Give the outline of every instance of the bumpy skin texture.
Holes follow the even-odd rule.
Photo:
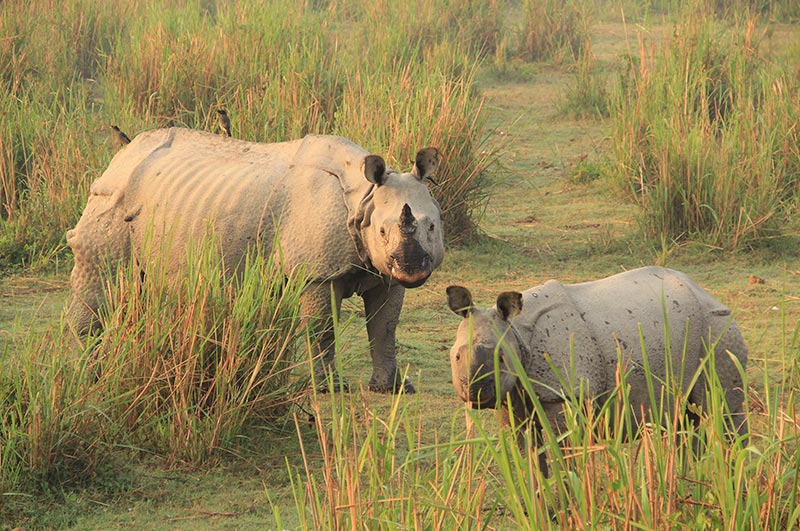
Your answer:
[[[395,331],[406,287],[420,286],[443,260],[444,246],[439,207],[424,182],[437,170],[439,155],[435,148],[422,149],[411,173],[399,173],[387,168],[381,158],[340,137],[311,135],[301,140],[272,144],[252,143],[186,129],[174,128],[144,132],[116,155],[103,175],[93,183],[85,210],[76,227],[67,233],[67,239],[76,261],[71,277],[72,295],[68,310],[68,320],[81,337],[98,326],[97,310],[104,302],[105,273],[111,266],[130,259],[145,260],[144,245],[162,257],[169,275],[175,276],[185,264],[188,247],[212,235],[219,244],[227,269],[235,271],[242,265],[245,254],[256,242],[278,253],[286,268],[305,266],[313,278],[303,297],[303,315],[318,322],[320,338],[314,349],[323,361],[315,366],[320,376],[333,372],[334,349],[330,318],[343,299],[359,293],[364,299],[373,365],[370,387],[380,392],[414,389],[399,376],[395,355]]]
[[[568,285],[552,280],[521,293],[505,292],[499,296],[495,307],[487,310],[476,309],[466,288],[455,286],[447,288],[449,308],[463,317],[450,353],[453,382],[457,395],[475,407],[492,408],[498,404],[495,381],[494,351],[502,335],[504,340],[499,353],[499,377],[502,406],[520,426],[532,421],[536,429],[532,403],[512,369],[512,357],[517,356],[554,429],[563,428],[562,409],[565,394],[577,393],[582,383],[589,396],[601,401],[615,388],[620,350],[630,392],[632,415],[639,422],[643,409],[649,418],[650,401],[640,339],[641,328],[656,397],[661,396],[660,384],[671,369],[673,382],[680,382],[691,403],[705,407],[705,382],[701,378],[692,386],[692,381],[710,345],[715,344],[715,366],[731,415],[727,423],[730,431],[746,434],[741,376],[728,352],[745,368],[747,361],[747,348],[729,310],[683,273],[658,267],[645,267],[591,282]],[[545,357],[546,353],[565,379],[559,379]],[[511,409],[505,406],[511,398]],[[664,335],[668,323],[669,335]]]

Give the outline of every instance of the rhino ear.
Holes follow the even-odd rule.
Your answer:
[[[438,169],[440,161],[440,153],[438,149],[434,147],[429,147],[421,149],[417,152],[414,166],[411,172],[413,174],[421,180],[430,180],[433,175],[435,175]]]
[[[498,297],[496,302],[497,308],[504,320],[510,320],[521,312],[522,306],[522,294],[518,292],[503,292]]]
[[[370,182],[380,186],[386,181],[386,165],[383,158],[377,155],[369,155],[365,157],[363,165],[365,177]]]
[[[446,288],[449,308],[455,313],[465,318],[472,312],[474,308],[470,291],[461,286],[457,286],[453,285]]]

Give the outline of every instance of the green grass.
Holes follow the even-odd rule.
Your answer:
[[[141,0],[121,6],[101,1],[69,0],[57,11],[36,2],[0,11],[4,38],[0,42],[0,65],[4,65],[0,109],[7,118],[0,127],[5,140],[0,148],[0,268],[46,266],[53,258],[65,256],[63,233],[77,221],[91,181],[97,178],[115,151],[108,125],[116,124],[131,137],[144,130],[174,125],[215,131],[215,109],[227,108],[236,138],[273,143],[313,133],[337,134],[357,139],[362,146],[379,153],[399,169],[408,170],[418,148],[436,144],[446,157],[436,192],[447,224],[463,233],[475,232],[474,214],[483,197],[477,181],[494,159],[491,153],[483,154],[481,101],[472,84],[481,51],[491,49],[500,6],[471,1],[403,4],[365,2],[363,6],[275,0],[265,4],[156,0]],[[459,22],[466,13],[471,16],[468,26]]]
[[[3,86],[15,95],[1,103],[8,113],[0,156],[4,214],[0,250],[6,263],[38,266],[0,279],[0,472],[0,528],[57,529],[311,529],[315,528],[536,529],[791,529],[800,526],[797,405],[800,378],[798,334],[800,276],[796,219],[735,252],[701,238],[642,237],[640,216],[648,213],[606,179],[615,144],[611,123],[588,112],[564,113],[570,91],[612,82],[639,50],[633,26],[619,24],[619,6],[600,2],[585,9],[592,45],[582,64],[530,63],[516,55],[521,17],[522,4],[464,2],[447,6],[325,2],[274,4],[293,16],[279,17],[245,3],[196,2],[109,7],[98,1],[65,3],[69,23],[54,24],[49,11],[33,6],[22,12],[4,9],[0,18],[11,39],[0,39]],[[263,415],[232,416],[229,435],[216,437],[199,416],[167,414],[169,396],[197,397],[204,384],[177,389],[166,376],[150,386],[140,375],[183,354],[158,359],[158,348],[131,349],[133,342],[179,344],[187,336],[220,343],[223,332],[184,333],[195,324],[174,317],[189,292],[167,303],[157,291],[140,291],[127,276],[112,290],[120,305],[106,317],[116,330],[100,348],[111,360],[97,382],[87,356],[70,357],[57,329],[70,261],[60,238],[80,213],[90,181],[98,176],[114,151],[104,125],[113,120],[130,133],[171,123],[212,130],[215,107],[224,105],[234,117],[234,135],[266,142],[318,131],[344,133],[405,169],[421,144],[448,146],[447,172],[474,172],[472,185],[456,176],[436,180],[456,199],[464,193],[457,181],[476,191],[468,219],[479,228],[478,236],[463,237],[457,225],[446,225],[451,237],[472,242],[448,248],[444,264],[423,287],[408,291],[398,331],[398,356],[419,391],[414,397],[393,397],[363,392],[371,369],[359,300],[345,303],[339,357],[354,393],[311,397],[279,420]],[[734,311],[750,350],[748,405],[753,436],[747,448],[726,446],[714,413],[698,432],[710,443],[703,455],[692,455],[674,439],[697,437],[669,426],[645,429],[632,441],[582,428],[603,422],[609,410],[590,416],[574,403],[565,446],[544,445],[554,473],[547,479],[509,433],[498,431],[497,413],[465,411],[451,388],[447,355],[458,321],[446,308],[444,287],[456,283],[470,285],[477,301],[492,301],[499,291],[526,288],[551,278],[577,283],[653,262],[684,270]],[[753,31],[770,66],[785,72],[787,90],[797,78],[797,25],[761,25],[793,5],[774,1]],[[672,33],[679,14],[670,1],[621,5],[649,43]],[[734,62],[746,35],[735,20],[716,20],[711,34]],[[231,312],[225,286],[195,284],[225,315]],[[287,44],[250,60],[262,34],[276,35]],[[752,130],[731,136],[782,155],[793,145],[751,140]],[[245,330],[260,295],[251,292],[239,315]],[[683,153],[693,136],[676,134],[668,153]],[[356,70],[354,50],[364,50],[363,59],[374,71]],[[391,102],[375,114],[359,102]],[[776,121],[762,131],[778,136],[786,122]],[[781,116],[778,98],[759,108]],[[27,36],[40,32],[55,46],[47,47]],[[487,171],[470,157],[499,162]],[[752,76],[764,94],[777,87]],[[157,410],[134,421],[124,412]],[[44,93],[58,96],[51,105],[33,98]],[[197,84],[188,63],[203,67]],[[172,430],[185,436],[179,445],[171,440]],[[356,30],[365,27],[391,28],[377,33]],[[478,50],[491,65],[477,64]],[[422,90],[405,97],[409,85]]]
[[[643,39],[626,76],[622,77],[612,105],[612,140],[614,147],[614,173],[621,186],[642,206],[641,224],[645,237],[653,239],[694,240],[725,249],[743,248],[763,238],[776,235],[794,215],[800,181],[797,127],[800,118],[794,105],[800,86],[782,67],[769,64],[759,52],[758,17],[746,18],[725,32],[713,23],[713,17],[704,12],[701,5],[687,6],[671,37],[657,48]]]

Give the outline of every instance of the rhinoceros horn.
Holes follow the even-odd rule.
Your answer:
[[[408,235],[415,233],[417,228],[417,222],[413,215],[411,209],[407,203],[405,203],[402,210],[399,221],[400,229],[403,234]]]

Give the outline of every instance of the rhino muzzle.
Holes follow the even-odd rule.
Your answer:
[[[495,383],[492,372],[482,365],[474,371],[471,379],[464,376],[459,376],[459,383],[461,388],[458,394],[475,409],[479,409],[494,408],[496,400]]]
[[[425,283],[433,271],[434,267],[432,256],[424,249],[417,240],[413,238],[413,233],[411,234],[404,234],[403,242],[396,251],[389,256],[389,270],[391,277],[402,285],[407,288],[413,288],[418,287]]]
[[[430,276],[433,270],[431,257],[426,255],[413,266],[394,256],[391,257],[390,271],[392,278],[402,285],[407,288],[415,288],[420,286],[425,283]]]

